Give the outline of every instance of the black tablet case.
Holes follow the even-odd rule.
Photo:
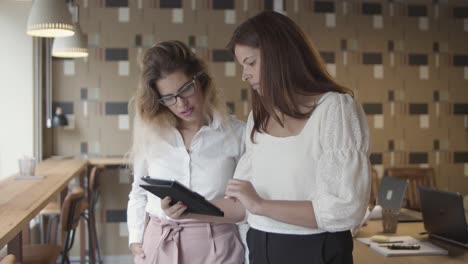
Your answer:
[[[172,205],[180,201],[187,206],[186,212],[208,215],[219,216],[224,216],[224,212],[214,205],[205,199],[204,197],[197,193],[192,191],[177,181],[175,180],[166,180],[156,179],[148,177],[143,177],[142,180],[148,184],[141,184],[140,186],[146,190],[152,193],[162,199],[168,196],[171,197],[172,200],[170,204]]]

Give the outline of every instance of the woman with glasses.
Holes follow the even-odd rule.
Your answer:
[[[162,200],[140,187],[142,176],[169,180],[174,179],[210,200],[222,200],[228,180],[232,178],[237,163],[244,151],[243,140],[245,128],[243,123],[227,115],[224,102],[221,98],[219,90],[214,87],[204,64],[186,45],[179,41],[169,41],[156,44],[145,53],[142,62],[142,71],[141,82],[136,94],[136,112],[131,160],[133,165],[134,178],[128,204],[127,217],[129,232],[129,243],[136,263],[183,263],[198,264],[211,263],[236,264],[244,262],[244,251],[237,225],[188,219],[174,220],[186,209],[185,205],[179,203],[169,207],[170,196]]]

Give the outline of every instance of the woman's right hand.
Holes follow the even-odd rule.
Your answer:
[[[131,246],[131,250],[134,256],[137,256],[143,259],[145,258],[145,254],[143,250],[142,245],[141,243],[132,243]]]
[[[164,212],[169,218],[177,220],[182,218],[182,216],[187,208],[188,207],[181,202],[180,201],[173,205],[172,206],[170,205],[171,199],[170,197],[165,197],[165,198],[161,200],[161,207]]]

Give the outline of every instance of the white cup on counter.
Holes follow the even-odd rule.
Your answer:
[[[25,157],[20,158],[19,161],[19,176],[33,176],[35,175],[36,159],[33,157],[23,156]]]

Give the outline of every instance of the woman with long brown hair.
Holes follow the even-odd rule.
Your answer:
[[[237,166],[235,179],[229,181],[225,194],[236,199],[247,210],[250,227],[247,237],[251,263],[352,263],[353,242],[350,230],[360,224],[366,209],[370,188],[369,134],[365,115],[360,105],[356,103],[350,90],[337,84],[328,73],[318,53],[304,32],[289,17],[268,10],[250,18],[236,28],[228,45],[243,69],[242,79],[252,86],[252,111],[249,116],[246,128],[246,152]]]
[[[142,62],[141,84],[137,91],[131,160],[134,172],[134,178],[128,204],[127,215],[130,248],[135,257],[135,263],[157,263],[224,264],[228,263],[237,264],[244,262],[244,249],[236,225],[188,219],[176,220],[169,216],[175,213],[181,213],[186,209],[185,205],[178,203],[172,206],[140,187],[142,176],[168,180],[175,179],[194,191],[209,199],[223,199],[227,181],[233,177],[237,163],[244,151],[243,137],[245,133],[245,124],[227,115],[219,90],[214,86],[203,62],[181,41],[165,41],[157,44],[145,52]]]
[[[229,181],[225,194],[232,199],[218,199],[213,202],[225,212],[225,219],[187,214],[182,216],[183,208],[174,206],[166,212],[173,218],[196,218],[208,221],[223,221],[230,222],[241,221],[246,215],[250,228],[247,235],[250,262],[254,264],[311,263],[352,263],[353,242],[350,230],[359,225],[365,213],[370,189],[369,132],[363,108],[353,99],[352,91],[337,84],[328,73],[318,53],[304,32],[290,19],[282,14],[267,11],[250,18],[237,27],[228,45],[243,69],[242,78],[252,86],[252,109],[246,127],[246,151],[239,162],[233,179]],[[168,206],[169,201],[163,198],[162,207]]]

